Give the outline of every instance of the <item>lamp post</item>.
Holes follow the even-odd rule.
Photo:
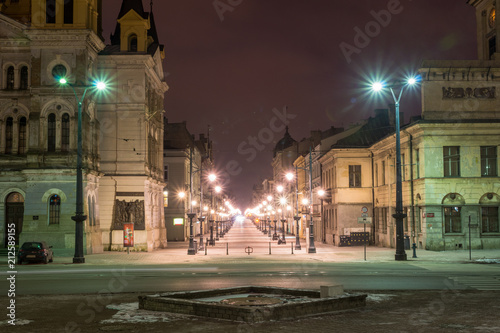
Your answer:
[[[73,263],[85,263],[83,244],[83,230],[84,232],[83,224],[87,217],[84,215],[83,208],[83,186],[82,163],[82,108],[84,99],[89,88],[96,89],[101,91],[106,89],[106,84],[102,82],[95,82],[94,85],[86,86],[80,99],[78,97],[75,89],[73,85],[69,84],[65,78],[60,78],[59,83],[63,86],[69,86],[73,92],[77,103],[78,113],[77,145],[76,196],[76,207],[75,216],[70,217],[75,223],[75,251],[73,259]]]
[[[282,240],[278,243],[285,244],[286,244],[285,229],[285,223],[284,212],[287,202],[286,198],[285,197],[281,197],[280,199],[281,209],[281,213],[282,231]]]
[[[396,221],[396,246],[395,261],[403,261],[408,259],[404,248],[404,232],[403,219],[407,216],[403,211],[402,188],[401,165],[400,133],[399,107],[401,98],[405,87],[413,85],[418,81],[414,78],[409,78],[406,83],[387,86],[390,90],[395,104],[395,120],[396,142],[396,212],[392,215]],[[376,82],[372,86],[373,91],[377,92],[382,91],[385,87],[384,83],[380,82]],[[397,87],[401,88],[400,89],[398,98],[392,89]]]
[[[295,186],[296,202],[296,214],[294,218],[296,225],[296,233],[295,250],[301,250],[301,247],[299,233],[299,222],[301,218],[300,219],[299,213],[298,192],[298,175],[297,166],[295,169],[295,176],[291,172],[287,173],[285,177],[288,181],[292,181],[295,177]]]
[[[217,208],[216,206],[215,213],[215,219],[216,236],[215,240],[218,241],[219,239],[219,220],[218,222],[217,217],[218,211],[217,213]],[[216,186],[215,189],[215,191],[217,194],[221,192],[222,190],[221,186]]]

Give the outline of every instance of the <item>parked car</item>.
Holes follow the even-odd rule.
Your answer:
[[[24,262],[41,262],[45,264],[49,262],[53,262],[53,255],[52,246],[48,246],[43,240],[39,242],[26,242],[20,247],[18,255],[18,264],[22,264]]]

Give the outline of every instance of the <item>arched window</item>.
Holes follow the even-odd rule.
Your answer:
[[[27,121],[26,117],[22,117],[19,121],[19,125],[18,150],[18,154],[25,154],[26,152],[27,131]]]
[[[60,222],[61,198],[56,193],[49,198],[49,224],[59,224]]]
[[[7,76],[6,74],[7,80],[6,85],[6,89],[11,90],[15,89],[14,88],[14,68],[13,66],[9,66],[7,69]]]
[[[61,137],[61,150],[66,152],[69,151],[70,131],[70,119],[69,115],[66,113],[62,116]]]
[[[23,66],[20,71],[20,88],[21,90],[25,90],[28,89],[28,68],[27,66]]]
[[[51,113],[48,117],[48,150],[49,152],[53,152],[55,151],[56,143],[56,118],[55,114]]]
[[[6,154],[10,154],[12,153],[13,139],[13,119],[14,118],[10,117],[6,119],[5,139],[5,145],[6,143],[5,152]]]
[[[137,52],[137,48],[138,44],[137,39],[137,35],[134,34],[129,37],[129,51],[132,52]]]

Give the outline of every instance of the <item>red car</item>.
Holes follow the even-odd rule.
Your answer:
[[[41,262],[45,264],[49,262],[53,262],[53,255],[52,246],[47,246],[46,242],[42,241],[40,242],[27,242],[23,243],[23,244],[19,250],[18,257],[18,264],[22,264],[24,262]]]

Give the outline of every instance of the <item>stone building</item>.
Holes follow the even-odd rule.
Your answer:
[[[200,133],[199,141],[188,131],[186,122],[176,123],[170,123],[165,119],[165,126],[163,159],[166,185],[164,189],[165,196],[164,207],[164,216],[168,241],[186,241],[190,235],[190,226],[187,214],[191,211],[197,215],[193,220],[193,234],[207,233],[209,224],[208,214],[214,194],[208,180],[208,175],[212,170],[213,165],[212,144],[209,138]],[[205,217],[201,222],[200,217]],[[184,196],[178,196],[182,192]]]
[[[71,0],[67,1],[43,0],[8,0],[0,2],[0,171],[0,229],[3,236],[0,240],[0,246],[5,246],[7,223],[15,223],[18,243],[28,240],[46,240],[58,255],[70,255],[74,252],[75,224],[70,218],[75,214],[78,99],[82,101],[83,168],[84,212],[87,217],[84,229],[84,253],[97,253],[107,249],[121,249],[121,231],[112,231],[121,228],[121,219],[134,219],[139,230],[136,234],[137,249],[148,250],[164,245],[165,231],[161,230],[163,179],[161,156],[163,129],[162,125],[163,95],[167,89],[162,70],[163,48],[159,43],[152,14],[144,12],[141,1],[123,0],[115,34],[110,45],[106,46],[102,34],[102,0]],[[96,93],[91,85],[98,79],[107,80],[111,93]],[[127,216],[117,216],[117,207],[126,208]],[[62,86],[57,81],[63,75],[71,85]]]
[[[500,248],[499,212],[500,204],[500,178],[498,173],[500,137],[500,113],[498,101],[498,79],[500,71],[500,54],[497,49],[500,27],[495,18],[496,0],[471,0],[467,2],[476,8],[479,60],[467,61],[424,61],[421,68],[422,115],[401,128],[401,155],[403,192],[404,228],[408,242],[415,243],[417,247],[432,250],[452,250],[469,248],[469,241],[472,248]],[[331,150],[321,158],[323,185],[332,192],[332,202],[323,208],[327,242],[338,245],[340,236],[358,230],[357,219],[361,214],[361,208],[366,206],[373,223],[369,228],[371,243],[389,247],[395,246],[395,186],[396,181],[395,144],[393,121],[394,110],[392,108],[385,120],[389,123],[369,132],[364,128],[332,145]],[[380,110],[372,122],[381,115]]]

